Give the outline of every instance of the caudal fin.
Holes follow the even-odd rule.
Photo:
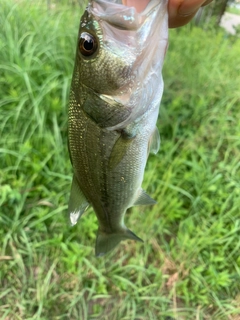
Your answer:
[[[103,231],[98,230],[98,233],[96,242],[95,253],[97,257],[103,256],[104,255],[108,252],[112,250],[123,240],[131,239],[136,241],[143,242],[143,240],[141,239],[128,229],[124,229],[118,233],[110,233],[110,234],[102,232]]]

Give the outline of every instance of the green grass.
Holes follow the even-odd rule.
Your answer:
[[[231,7],[228,7],[226,11],[230,13],[231,13],[235,14],[240,15],[240,9],[239,8],[230,6]]]
[[[45,5],[31,5],[27,2],[12,3],[3,0],[0,13],[0,138],[0,319],[38,319],[45,320],[54,319],[149,320],[185,319],[194,320],[238,320],[240,313],[240,136],[240,40],[226,36],[223,32],[207,31],[188,26],[171,32],[169,50],[164,68],[165,90],[158,124],[162,140],[161,149],[157,156],[150,156],[145,175],[144,186],[159,203],[152,207],[138,207],[130,210],[125,223],[138,235],[145,240],[144,245],[129,241],[121,244],[115,251],[103,258],[94,258],[94,250],[97,222],[93,211],[89,210],[73,228],[69,227],[65,214],[69,195],[72,171],[67,150],[67,105],[80,12],[64,7],[47,10]]]

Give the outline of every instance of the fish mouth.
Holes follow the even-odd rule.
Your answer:
[[[118,29],[131,31],[135,31],[139,29],[142,25],[148,16],[152,14],[157,8],[160,4],[162,0],[145,0],[143,5],[136,10],[134,5],[140,0],[91,0],[90,3],[92,10],[93,15],[100,20],[106,22],[114,27]],[[144,9],[139,12],[139,11],[140,8]]]

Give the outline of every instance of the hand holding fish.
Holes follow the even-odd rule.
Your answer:
[[[211,0],[169,0],[168,7],[169,23],[169,27],[172,28],[180,27],[188,23],[195,15],[199,8],[204,6],[213,1]],[[134,6],[138,12],[141,12],[146,7],[150,0],[123,0],[123,4],[127,5],[128,6]]]
[[[169,18],[169,27],[172,28],[180,27],[188,23],[195,15],[199,9],[199,8],[204,6],[213,1],[211,0],[169,0],[168,8]]]

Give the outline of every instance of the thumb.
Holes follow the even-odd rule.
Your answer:
[[[179,27],[184,25],[188,23],[194,16],[198,10],[201,6],[205,6],[213,0],[169,0],[168,10],[169,12],[169,27],[172,28]]]

